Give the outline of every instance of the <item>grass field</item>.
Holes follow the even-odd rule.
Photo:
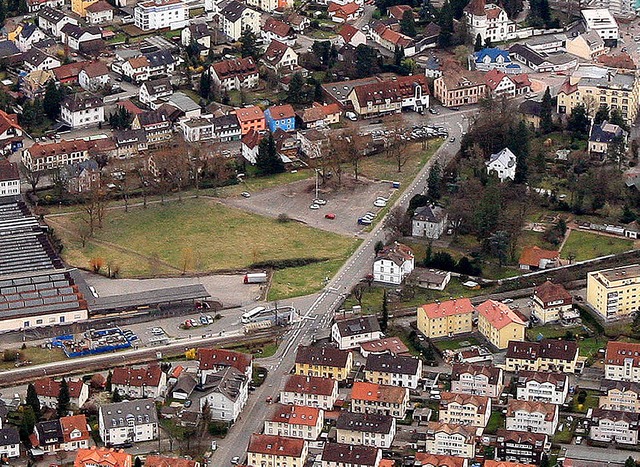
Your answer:
[[[31,365],[43,364],[55,362],[63,360],[67,358],[61,348],[56,348],[48,349],[40,347],[28,347],[25,349],[16,349],[15,351],[20,353],[20,361],[28,361],[32,362]],[[5,370],[15,368],[15,362],[8,362],[0,361],[0,370]]]
[[[439,349],[443,351],[446,350],[457,350],[457,349],[474,345],[479,345],[480,343],[475,337],[471,336],[467,336],[463,337],[446,339],[435,341],[433,344]]]
[[[294,222],[280,223],[272,219],[226,207],[213,201],[200,198],[159,205],[151,205],[147,209],[135,208],[126,213],[122,210],[108,211],[103,226],[83,249],[77,231],[84,224],[79,214],[50,218],[49,222],[54,228],[65,246],[61,255],[71,265],[87,268],[92,258],[100,256],[106,263],[116,263],[120,270],[120,276],[129,277],[149,276],[166,273],[179,274],[184,268],[188,272],[203,272],[240,269],[260,261],[306,257],[326,258],[334,269],[335,261],[345,259],[357,244],[357,240],[302,225]],[[305,282],[302,276],[298,285],[303,286]]]
[[[506,418],[501,412],[497,411],[493,411],[490,417],[486,427],[483,433],[490,434],[496,434],[497,430],[505,427],[505,422]]]
[[[268,300],[281,300],[297,296],[310,294],[324,287],[324,281],[326,277],[332,277],[338,270],[351,253],[347,252],[343,258],[326,261],[295,268],[290,268],[278,270],[274,272],[272,284],[269,290],[268,296]]]
[[[581,261],[612,254],[616,254],[633,249],[633,241],[628,239],[611,237],[582,231],[572,230],[568,238],[561,251],[561,257],[565,259],[570,255],[574,256],[575,261]]]

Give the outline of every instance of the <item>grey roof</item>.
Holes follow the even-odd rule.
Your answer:
[[[71,23],[66,23],[61,30],[62,33],[69,37],[71,37],[75,39],[79,39],[82,35],[84,31],[81,27],[75,24]]]
[[[137,117],[142,127],[164,123],[169,127],[171,123],[168,117],[164,112],[157,110],[153,111],[149,111],[141,113]]]
[[[445,215],[445,211],[441,208],[437,206],[424,206],[417,209],[414,213],[413,220],[425,221],[434,223],[438,223],[443,220]]]
[[[99,165],[95,160],[91,159],[86,160],[82,161],[71,164],[64,165],[60,170],[60,175],[63,180],[69,180],[80,175],[84,170],[95,171],[99,171]]]
[[[180,301],[200,299],[210,297],[210,295],[201,284],[194,284],[185,286],[171,287],[160,289],[114,296],[102,296],[96,299],[92,307],[92,311],[103,311],[127,308],[138,306],[152,305],[156,305],[164,303],[176,303]]]
[[[491,155],[489,161],[485,164],[489,165],[499,160],[506,167],[513,167],[516,163],[516,157],[509,148],[504,148],[497,153]]]
[[[622,128],[617,125],[605,121],[600,124],[594,124],[591,129],[589,141],[592,142],[597,142],[609,144],[617,137],[623,137],[627,134]]]
[[[8,427],[0,429],[0,446],[6,446],[18,444],[20,443],[20,439],[18,431],[12,427]]]
[[[527,115],[540,116],[542,111],[541,102],[529,99],[522,102],[519,107],[519,111],[523,114]]]
[[[202,388],[208,394],[215,392],[220,393],[228,399],[232,401],[236,401],[241,391],[241,389],[246,383],[248,377],[232,366],[229,366],[215,373],[207,375],[205,382]]]
[[[176,92],[168,98],[167,102],[185,113],[196,110],[200,110],[201,106],[188,96],[182,92]]]
[[[22,56],[23,61],[35,67],[37,67],[45,61],[48,57],[48,55],[34,47],[25,52]]]
[[[34,430],[37,434],[39,440],[40,446],[56,445],[63,441],[63,434],[61,425],[59,420],[57,418],[56,420],[44,421],[39,422],[35,425]]]
[[[31,23],[27,23],[29,24],[24,25],[22,31],[20,32],[20,36],[24,37],[26,39],[30,37],[38,28],[35,24]]]
[[[374,316],[367,316],[365,317],[361,317],[337,321],[335,324],[338,328],[341,337],[345,337],[354,336],[367,333],[378,332],[381,330],[377,318]]]
[[[240,19],[244,10],[248,8],[247,6],[235,0],[232,0],[224,6],[221,10],[221,15],[225,17],[229,21],[234,23]]]
[[[159,51],[149,52],[143,54],[149,62],[151,67],[156,67],[165,66],[176,62],[170,51],[166,50],[157,50]]]
[[[177,382],[172,389],[172,393],[179,392],[183,392],[189,397],[197,385],[197,381],[191,374],[183,372],[178,378]]]
[[[146,81],[143,85],[147,90],[147,92],[151,95],[168,92],[173,92],[173,88],[170,81],[168,77],[164,77],[158,79]]]
[[[331,443],[327,443],[324,448],[322,454],[322,462],[333,463],[337,465],[357,465],[361,467],[376,465],[376,461],[378,456],[378,448],[371,446],[366,446],[347,444]]]
[[[61,105],[66,108],[73,112],[89,109],[102,107],[104,105],[102,97],[88,93],[75,93],[77,94],[66,96],[63,100]]]
[[[146,134],[144,130],[140,129],[141,130],[124,130],[114,131],[113,138],[117,146],[122,146],[130,144],[138,144],[147,142],[147,138]]]
[[[4,41],[0,41],[0,58],[3,58],[19,54],[20,51],[15,44],[11,41],[7,40],[2,40]]]
[[[398,374],[410,375],[414,375],[418,372],[419,362],[417,358],[405,356],[394,356],[390,354],[376,354],[370,353],[367,358],[365,367],[365,371],[373,371]]]
[[[196,23],[194,24],[189,24],[188,28],[190,32],[192,40],[196,41],[199,39],[209,36],[211,33],[207,24],[205,23]]]
[[[229,114],[221,116],[217,117],[214,117],[213,122],[214,122],[214,126],[217,130],[218,128],[222,129],[241,128],[237,118],[237,114]]]
[[[65,17],[66,15],[60,11],[52,8],[48,6],[39,9],[38,16],[46,20],[51,23],[57,23]]]
[[[389,415],[383,415],[371,413],[370,414],[360,413],[356,413],[344,411],[340,413],[336,423],[336,428],[339,429],[350,430],[362,432],[385,434],[390,433],[393,425],[394,418]]]
[[[129,421],[133,421],[133,425],[140,425],[158,422],[156,407],[153,399],[146,399],[127,401],[102,405],[99,409],[105,428],[127,427]]]

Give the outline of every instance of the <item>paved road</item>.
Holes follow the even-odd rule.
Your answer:
[[[213,466],[228,466],[233,456],[239,456],[242,462],[251,433],[261,432],[264,419],[271,409],[265,401],[269,397],[274,399],[283,385],[285,376],[294,365],[295,351],[298,345],[309,343],[313,337],[324,337],[328,335],[328,330],[334,313],[341,304],[346,294],[371,268],[374,246],[377,241],[387,239],[381,221],[365,238],[361,245],[320,294],[295,300],[293,305],[300,309],[303,316],[302,320],[286,333],[283,338],[283,343],[274,357],[260,361],[262,366],[266,366],[269,372],[264,384],[253,393],[243,411],[243,415],[234,425],[226,438],[219,443],[219,447],[212,457]],[[439,118],[449,126],[449,135],[455,137],[455,142],[445,142],[423,169],[395,205],[407,207],[410,199],[425,190],[429,169],[436,160],[444,167],[460,148],[460,139],[468,122],[463,112],[455,112]]]

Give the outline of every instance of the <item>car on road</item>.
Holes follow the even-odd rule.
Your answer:
[[[309,209],[314,210],[318,210],[320,207],[321,206],[316,203],[312,203],[309,207]]]
[[[580,445],[582,442],[582,438],[583,440],[582,436],[577,436],[575,442],[576,445]]]
[[[438,111],[437,110],[433,108],[429,108],[428,110],[431,114],[436,115],[438,115]]]
[[[201,315],[199,318],[201,324],[205,325],[209,324],[206,317],[207,316]]]
[[[206,315],[207,324],[213,324],[214,322],[214,320],[212,316],[210,315]]]
[[[190,319],[188,320],[192,327],[197,327],[199,326],[198,322],[194,319]]]
[[[234,456],[231,460],[231,464],[236,465],[240,463],[240,457],[238,456]]]
[[[247,198],[251,197],[251,194],[249,192],[245,191],[241,193],[241,196],[245,198]]]
[[[372,223],[373,222],[369,219],[366,219],[362,217],[361,216],[358,220],[358,224],[361,225],[371,225]]]
[[[460,109],[459,107],[455,106],[456,107],[451,107],[451,110],[454,111],[459,111]]]
[[[162,328],[158,327],[154,327],[152,328],[151,329],[151,333],[154,335],[162,335],[164,334],[164,330]]]
[[[312,202],[321,206],[323,206],[327,204],[327,201],[323,199],[318,199],[320,198],[312,200],[314,201]]]
[[[381,199],[376,199],[373,204],[374,204],[375,207],[385,207],[387,203],[387,202]]]
[[[336,215],[333,213],[327,213],[325,216],[326,219],[330,219],[331,220],[335,219]]]
[[[509,304],[513,302],[513,299],[510,299],[508,298],[504,300],[501,302],[504,304]]]
[[[452,136],[449,140],[449,142],[450,142],[452,143],[456,141],[456,138]]]

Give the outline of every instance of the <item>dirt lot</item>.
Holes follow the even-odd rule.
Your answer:
[[[373,203],[378,196],[387,197],[395,191],[388,182],[376,182],[360,178],[357,182],[350,176],[343,176],[343,186],[339,191],[329,188],[320,189],[320,198],[325,199],[327,204],[314,211],[309,208],[315,196],[315,183],[313,179],[305,180],[252,193],[250,198],[244,198],[240,197],[223,199],[222,202],[231,206],[272,217],[276,217],[281,214],[286,214],[291,218],[305,223],[313,227],[345,235],[358,235],[365,226],[357,224],[357,219],[369,211],[376,213],[381,209],[374,207]],[[327,213],[335,213],[335,220],[324,218]]]

